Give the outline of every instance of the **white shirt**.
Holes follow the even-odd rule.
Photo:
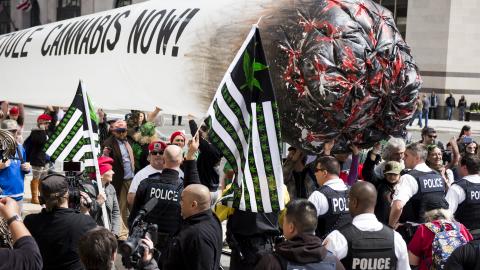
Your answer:
[[[325,195],[316,190],[312,193],[308,199],[311,202],[315,205],[317,212],[317,216],[323,215],[326,214],[329,209],[328,201]],[[324,183],[324,185],[328,186],[334,190],[339,191],[344,191],[348,188],[343,181],[339,178],[335,179],[331,179]]]
[[[151,175],[157,173],[161,173],[162,171],[163,170],[158,170],[154,168],[150,165],[147,166],[136,173],[132,181],[128,192],[131,193],[136,193],[137,189],[141,182],[142,181],[147,178]]]
[[[391,201],[399,200],[406,204],[410,199],[412,197],[418,192],[418,184],[416,180],[411,174],[405,174],[400,177],[399,183],[395,187],[395,192],[393,196],[393,200]],[[424,163],[422,163],[415,166],[414,169],[423,172],[429,172],[434,171]]]
[[[345,237],[337,230],[333,230],[325,239],[323,243],[330,252],[331,252],[340,260],[346,257],[348,252],[348,243]],[[394,240],[395,254],[397,258],[397,270],[403,270],[410,269],[408,257],[408,253],[406,243],[398,232],[394,231]],[[383,228],[383,224],[378,221],[374,214],[370,213],[362,214],[357,216],[353,219],[352,224],[358,229],[362,231],[379,231]]]
[[[450,187],[445,198],[446,200],[449,204],[449,210],[450,210],[452,214],[456,212],[458,205],[462,203],[466,198],[466,196],[465,192],[462,187],[456,184],[454,184],[450,186]],[[479,184],[480,184],[480,177],[477,173],[476,175],[469,175],[462,178],[472,183]]]

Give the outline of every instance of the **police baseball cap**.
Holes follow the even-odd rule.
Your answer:
[[[40,186],[40,191],[43,198],[48,201],[50,199],[62,197],[68,190],[68,184],[66,180],[65,176],[58,174],[51,174],[42,179]]]
[[[402,170],[402,167],[400,163],[396,161],[390,161],[386,163],[384,171],[385,174],[400,174]]]

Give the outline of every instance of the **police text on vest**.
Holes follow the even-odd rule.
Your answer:
[[[358,269],[363,270],[372,269],[383,270],[390,269],[390,258],[353,258],[352,265],[352,269]]]

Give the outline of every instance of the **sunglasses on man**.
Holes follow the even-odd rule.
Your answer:
[[[153,155],[163,155],[164,153],[164,151],[151,151],[150,154]]]

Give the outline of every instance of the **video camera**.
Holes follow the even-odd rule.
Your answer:
[[[123,265],[127,268],[139,268],[145,249],[144,245],[141,244],[141,240],[148,236],[155,246],[157,242],[157,234],[158,226],[155,224],[145,222],[144,218],[147,214],[151,212],[158,202],[158,199],[154,197],[147,202],[135,218],[132,224],[131,233],[128,238],[124,243],[120,245],[119,250],[122,256],[122,261]]]
[[[81,203],[81,199],[80,190],[84,190],[83,186],[81,183],[83,180],[81,172],[82,172],[81,166],[81,162],[65,161],[63,164],[63,168],[68,185],[69,200],[69,208],[77,210],[80,210]],[[84,203],[84,207],[90,208],[92,203]]]

